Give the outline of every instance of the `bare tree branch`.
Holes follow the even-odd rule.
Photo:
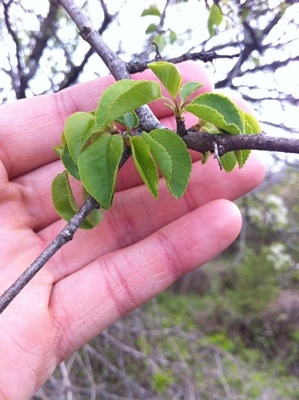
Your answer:
[[[171,63],[176,64],[189,60],[195,61],[199,60],[205,62],[212,62],[216,59],[220,59],[231,58],[239,57],[240,53],[236,54],[228,55],[218,54],[213,51],[200,51],[202,52],[186,53],[178,57],[163,60]],[[148,68],[148,64],[157,60],[154,59],[143,63],[138,61],[127,63],[127,69],[131,74],[139,72],[142,72]]]
[[[48,41],[52,35],[54,29],[53,25],[57,17],[58,5],[55,0],[51,0],[49,9],[48,13],[46,17],[43,21],[41,25],[39,34],[35,35],[35,44],[30,56],[30,60],[28,64],[29,72],[26,74],[23,73],[21,77],[20,89],[22,96],[22,98],[26,98],[25,91],[28,86],[28,83],[32,78],[35,74],[38,68],[41,57],[47,45]]]

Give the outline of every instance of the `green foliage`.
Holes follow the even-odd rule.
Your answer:
[[[173,132],[166,129],[156,129],[148,135],[144,134],[143,136],[148,143],[149,143],[152,150],[152,154],[165,179],[168,188],[173,195],[177,198],[181,197],[185,191],[190,177],[192,164],[190,155],[185,144],[181,138]],[[169,158],[170,162],[166,163],[163,158],[164,153],[166,152]],[[161,147],[164,150],[160,151]]]
[[[272,263],[268,258],[268,251],[265,247],[258,255],[248,249],[243,262],[236,271],[234,290],[230,290],[227,292],[231,307],[237,312],[242,315],[246,314],[247,315],[257,313],[263,311],[270,303],[278,291],[279,285],[278,278],[278,274],[275,270]]]
[[[155,129],[150,134],[143,132],[141,137],[131,137],[131,145],[134,162],[139,173],[142,179],[154,197],[158,197],[158,167],[161,172],[171,193],[177,198],[181,197],[185,191],[190,177],[192,161],[185,144],[182,139],[173,132],[166,129]]]
[[[148,64],[148,66],[155,74],[160,80],[166,89],[174,99],[176,97],[181,86],[182,80],[181,75],[177,67],[173,64],[163,61],[159,61],[152,63]]]
[[[185,110],[190,112],[197,116],[203,121],[201,123],[207,132],[215,133],[218,127],[218,132],[224,132],[232,134],[248,134],[259,133],[261,130],[257,120],[252,115],[245,113],[229,98],[219,93],[206,93],[197,97],[190,103],[185,106]],[[250,150],[239,150],[224,154],[221,158],[221,163],[225,171],[229,172],[233,170],[237,163],[241,169],[245,164],[250,154]]]
[[[141,137],[131,137],[131,145],[132,153],[135,165],[140,176],[150,191],[152,195],[156,198],[158,197],[158,184],[159,178],[157,169],[153,160],[151,156],[149,144]]]
[[[233,353],[236,349],[236,343],[230,338],[228,336],[225,332],[221,331],[217,331],[219,332],[214,332],[208,335],[206,339],[206,342],[210,344],[214,345],[220,348],[225,351]]]
[[[177,134],[167,129],[157,129],[137,135],[134,130],[140,124],[135,110],[143,105],[162,98],[161,86],[157,82],[140,80],[136,81],[125,79],[115,83],[104,91],[95,112],[76,112],[66,120],[61,145],[55,148],[67,171],[54,180],[52,189],[54,204],[60,216],[69,220],[78,210],[68,178],[69,174],[81,182],[85,195],[93,197],[104,210],[110,208],[114,197],[116,178],[125,147],[131,149],[136,168],[141,178],[153,196],[158,198],[159,171],[164,178],[168,188],[174,197],[179,198],[184,194],[189,181],[191,170],[191,158],[184,142]],[[161,82],[172,99],[165,99],[168,105],[173,111],[178,121],[184,112],[189,111],[201,119],[200,125],[208,131],[228,132],[233,134],[254,133],[259,130],[258,122],[251,116],[242,112],[230,99],[223,95],[212,93],[203,94],[192,100],[190,98],[201,85],[197,82],[188,82],[182,85],[182,77],[176,66],[163,60],[148,65]],[[226,171],[232,170],[237,162],[241,168],[249,156],[249,151],[240,151],[223,155],[223,165]],[[151,7],[142,15],[157,15],[155,7]],[[127,129],[122,134],[114,123],[123,124]],[[98,219],[94,219],[94,224],[98,223]]]
[[[205,93],[194,99],[190,104],[185,107],[187,111],[191,112],[195,115],[204,120],[213,124],[222,130],[232,134],[239,134],[244,132],[244,114],[235,104],[230,98],[218,93]]]
[[[137,81],[124,79],[115,83],[105,90],[101,97],[95,116],[96,118],[96,128],[100,129],[115,121],[116,119],[137,108],[161,97],[162,95],[160,85],[153,81],[145,81],[141,80]]]
[[[123,148],[123,140],[120,135],[103,134],[90,145],[80,153],[78,160],[78,168],[82,183],[85,188],[92,197],[96,199],[101,206],[105,209],[110,208],[114,193],[118,166],[121,159]]]
[[[213,3],[212,7],[211,7],[209,15],[207,24],[208,26],[208,30],[211,37],[215,35],[216,34],[216,30],[215,28],[220,25],[223,19],[223,17],[222,13],[220,9],[216,3]]]
[[[191,82],[188,82],[183,85],[182,86],[180,90],[181,106],[182,108],[184,105],[184,103],[188,98],[190,96],[198,89],[202,86],[202,84],[198,82],[194,82],[190,81]]]
[[[154,42],[159,50],[159,51],[163,51],[163,50],[166,46],[167,45],[167,41],[164,34],[158,33],[154,38],[152,42],[153,44]]]
[[[141,17],[146,16],[155,16],[160,17],[161,15],[160,11],[157,6],[153,6],[153,5],[148,8],[143,10],[143,13],[142,11]]]
[[[76,162],[78,158],[80,152],[83,146],[90,137],[96,132],[95,123],[95,117],[93,113],[81,112],[77,112],[68,117],[65,123],[64,132],[65,138],[69,151],[74,162]]]
[[[127,127],[128,130],[132,129],[137,127],[139,123],[138,117],[134,110],[130,112],[126,113],[126,114],[121,116],[114,121],[118,123],[119,123]]]
[[[56,176],[54,179],[52,187],[53,200],[55,208],[60,216],[67,221],[68,221],[75,215],[79,208],[74,197],[70,184],[67,171],[64,172]],[[90,229],[97,225],[102,219],[102,214],[101,210],[94,210],[86,220],[81,224],[81,228],[86,229]]]
[[[167,389],[171,383],[172,382],[172,378],[170,374],[168,374],[163,371],[159,371],[157,372],[156,372],[151,375],[151,379],[152,387],[154,391],[161,394],[165,393]]]

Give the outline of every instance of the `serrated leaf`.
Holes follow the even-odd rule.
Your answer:
[[[229,152],[220,157],[221,164],[223,168],[226,172],[231,172],[234,168],[236,166],[237,162],[235,155],[233,152]]]
[[[154,6],[150,6],[149,8],[143,10],[142,14],[140,15],[143,16],[156,16],[160,17],[161,15],[160,11],[159,11],[158,7]]]
[[[261,132],[261,128],[256,118],[251,114],[244,112],[245,122],[245,133],[252,134],[257,134]]]
[[[157,141],[149,134],[145,132],[142,133],[142,138],[147,142],[150,147],[150,152],[165,179],[168,180],[172,179],[171,178],[172,172],[172,163],[171,158],[166,149]]]
[[[91,227],[95,227],[96,226],[103,220],[104,212],[102,208],[100,207],[98,208],[91,211],[91,212],[86,219],[85,222],[91,226]],[[84,203],[90,195],[82,185],[82,192]]]
[[[116,119],[115,122],[119,123],[125,126],[130,129],[137,127],[139,123],[139,120],[137,114],[133,111],[131,112],[129,112],[122,116]]]
[[[123,80],[116,82],[104,91],[100,99],[98,107],[96,111],[96,128],[100,129],[116,120],[118,118],[134,110],[143,105],[162,97],[161,88],[159,84],[153,81],[147,81],[141,80],[137,81],[124,79]]]
[[[65,123],[64,133],[70,154],[75,162],[77,161],[79,154],[83,146],[89,138],[96,132],[95,123],[95,118],[93,114],[88,112],[77,112],[68,117]]]
[[[184,142],[180,137],[170,130],[164,129],[157,129],[150,132],[149,135],[152,139],[162,146],[170,158],[171,162],[171,173],[168,172],[167,164],[160,164],[159,159],[155,159],[164,177],[168,187],[173,196],[177,198],[181,197],[184,193],[188,184],[190,177],[192,163],[190,155]],[[164,176],[163,170],[166,171]]]
[[[191,94],[192,94],[203,85],[204,84],[202,84],[198,82],[190,82],[192,81],[188,82],[183,85],[182,86],[180,90],[180,96],[182,104]]]
[[[178,69],[174,64],[164,61],[157,61],[159,62],[149,63],[148,66],[154,73],[156,75],[173,98],[177,96],[182,80],[181,75]]]
[[[218,93],[205,93],[194,99],[190,104],[185,107],[185,109],[202,119],[213,124],[217,127],[229,133],[236,134],[244,133],[244,113],[237,107],[233,101],[226,96]]]
[[[61,218],[65,219],[66,221],[70,221],[73,216],[78,212],[78,207],[75,200],[70,184],[67,171],[63,172],[55,177],[52,183],[52,196],[54,205],[56,210]],[[95,225],[90,221],[85,220],[80,226],[81,228],[86,229],[92,229]]]
[[[71,175],[78,180],[80,180],[80,179],[77,166],[70,154],[67,143],[66,145],[65,143],[61,156],[61,159],[63,163],[64,166]]]
[[[244,112],[245,123],[244,124],[245,128],[244,129],[246,134],[255,134],[260,133],[261,129],[259,124],[255,117],[253,115]],[[251,152],[250,150],[235,150],[234,153],[238,163],[239,167],[240,168],[244,167],[245,164],[248,159]]]
[[[60,159],[63,153],[64,147],[64,145],[57,145],[59,146],[54,146],[54,150],[55,152],[59,157]]]
[[[78,158],[78,168],[82,183],[85,188],[88,192],[104,209],[108,209],[111,205],[113,198],[117,173],[123,150],[123,140],[120,135],[103,134],[81,152]]]
[[[131,137],[131,144],[132,152],[134,163],[139,174],[143,181],[146,185],[150,191],[152,195],[156,198],[158,197],[158,184],[159,178],[156,166],[150,154],[150,147],[142,137],[134,136],[136,137]]]
[[[245,164],[248,159],[251,152],[250,150],[236,150],[233,152],[237,160],[240,169],[241,168],[245,165]]]
[[[149,34],[155,32],[157,29],[157,25],[153,23],[152,23],[150,24],[149,24],[145,32],[147,34]]]
[[[221,10],[214,2],[210,10],[208,21],[208,30],[211,37],[215,35],[216,31],[215,32],[215,27],[220,25],[223,19],[223,16]]]

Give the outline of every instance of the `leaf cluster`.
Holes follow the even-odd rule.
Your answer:
[[[71,176],[82,183],[83,200],[91,196],[99,203],[99,208],[93,211],[80,227],[89,229],[100,223],[102,216],[102,209],[110,209],[113,200],[117,175],[125,150],[129,150],[132,154],[135,166],[141,178],[153,196],[158,197],[160,174],[165,180],[168,188],[174,197],[179,198],[184,194],[189,181],[192,162],[183,138],[178,134],[166,128],[146,132],[138,130],[139,122],[135,110],[141,106],[162,98],[166,105],[172,109],[178,122],[183,119],[185,111],[191,112],[199,118],[197,128],[207,132],[224,132],[233,134],[256,133],[260,131],[258,123],[253,116],[243,113],[228,97],[214,93],[206,93],[195,97],[195,93],[202,85],[198,82],[188,82],[182,85],[182,78],[176,66],[168,62],[160,61],[148,65],[160,81],[169,94],[170,98],[163,97],[161,85],[154,81],[141,80],[137,81],[127,79],[116,82],[102,93],[97,109],[93,112],[78,112],[71,115],[66,121],[62,138],[62,144],[54,148],[64,164],[65,170],[54,179],[52,187],[53,202],[59,215],[68,221],[75,215],[79,208],[70,181]],[[249,157],[249,151],[242,150],[224,154],[221,158],[225,171],[231,171],[237,162],[241,168]],[[123,125],[126,129],[119,129]]]

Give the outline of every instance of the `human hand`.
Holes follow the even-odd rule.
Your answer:
[[[219,169],[217,162],[211,160],[205,166],[197,161],[199,157],[195,154],[191,180],[185,195],[179,200],[173,199],[162,181],[158,201],[151,197],[133,168],[133,164],[130,159],[119,173],[117,191],[112,208],[98,227],[90,231],[79,231],[73,240],[60,250],[13,301],[0,317],[0,399],[18,400],[30,398],[49,376],[60,362],[123,315],[134,309],[172,284],[175,279],[212,259],[229,245],[238,235],[241,224],[240,213],[232,201],[254,188],[263,179],[264,169],[259,160],[252,156],[243,169],[227,174]],[[51,197],[51,183],[55,175],[63,169],[53,150],[53,146],[59,144],[65,119],[72,113],[78,111],[90,111],[96,107],[100,94],[113,80],[111,76],[84,84],[78,85],[54,95],[46,95],[2,106],[0,117],[0,261],[0,293],[8,288],[24,270],[44,249],[65,225],[54,210]],[[185,80],[196,80],[205,83],[201,91],[213,90],[204,66],[194,63],[184,63],[179,66]],[[159,103],[152,107],[165,126],[174,127],[174,122],[169,109]],[[148,71],[140,76],[153,79],[152,74]],[[192,116],[187,116],[187,123],[191,123]]]

